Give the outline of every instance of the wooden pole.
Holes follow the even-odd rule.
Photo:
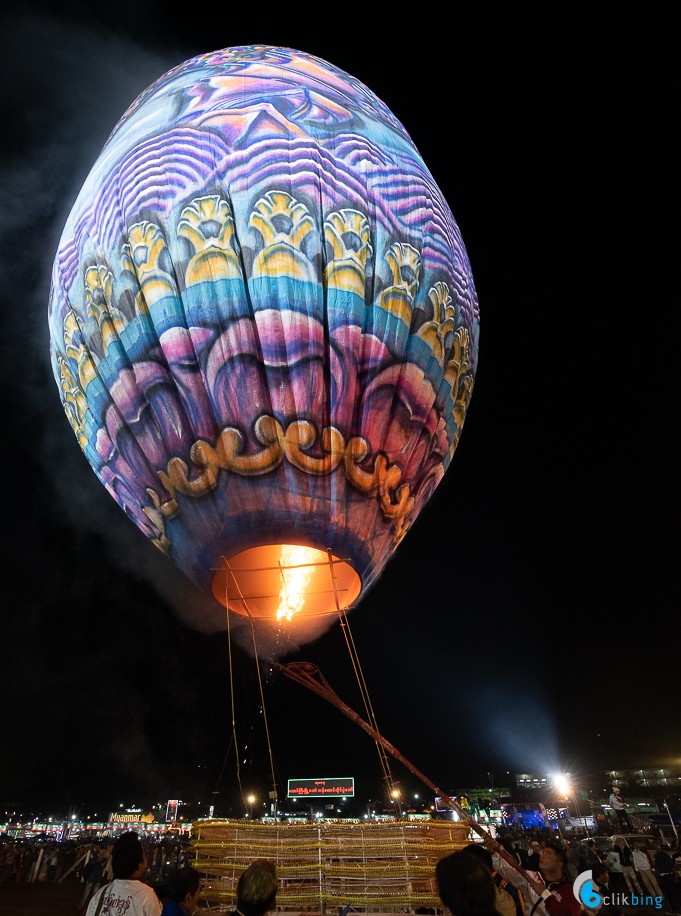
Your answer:
[[[377,742],[392,756],[398,760],[450,807],[457,812],[463,821],[484,840],[493,839],[490,834],[455,801],[431,781],[378,732],[373,728],[337,696],[315,664],[303,662],[284,664],[271,663],[289,678],[301,684],[334,705],[350,719],[358,725]],[[496,844],[495,851],[528,881],[535,880],[520,865],[514,857],[500,844]]]

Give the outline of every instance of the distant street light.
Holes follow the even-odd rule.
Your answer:
[[[252,818],[252,813],[253,805],[256,800],[256,797],[252,794],[251,794],[247,797],[247,801],[249,805],[249,817]]]
[[[392,790],[391,795],[395,805],[396,814],[398,818],[401,816],[400,793],[396,788]]]
[[[564,797],[568,806],[569,804],[569,797],[572,789],[569,777],[567,774],[554,774],[551,778],[551,782],[558,795]],[[556,826],[560,834],[562,834],[561,825],[561,820],[556,811]],[[546,826],[549,826],[547,821]]]
[[[558,792],[567,798],[570,796],[572,788],[569,776],[561,774],[558,774],[553,777],[553,783]]]

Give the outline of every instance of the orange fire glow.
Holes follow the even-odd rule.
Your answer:
[[[279,594],[280,602],[276,613],[277,621],[284,619],[290,622],[296,614],[300,612],[304,606],[307,590],[315,567],[303,565],[315,562],[320,552],[314,548],[292,545],[282,545],[280,564],[282,579],[282,586]]]

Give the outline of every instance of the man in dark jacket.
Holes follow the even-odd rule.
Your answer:
[[[644,894],[635,869],[633,865],[632,850],[623,839],[620,845],[616,843],[613,847],[619,854],[625,880],[630,893],[636,892],[642,895]]]
[[[585,856],[588,869],[594,869],[598,866],[603,864],[603,861],[599,853],[595,840],[589,839],[586,844],[586,856]]]
[[[674,861],[669,851],[665,849],[660,841],[656,841],[654,845],[654,866],[657,873],[658,882],[667,900],[670,911],[677,914],[681,913],[681,896],[674,872]]]
[[[622,916],[623,910],[612,902],[613,894],[610,888],[609,882],[610,876],[607,866],[603,863],[599,863],[592,868],[592,879],[593,885],[603,901],[602,907],[597,911],[613,916]]]

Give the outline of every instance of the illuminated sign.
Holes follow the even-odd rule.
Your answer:
[[[180,800],[167,800],[165,819],[166,823],[176,822],[178,819],[179,808],[182,803]]]
[[[441,797],[436,795],[435,800],[435,809],[439,812],[450,812],[454,809]],[[469,809],[469,799],[463,795],[457,797],[451,796],[449,797],[463,809]]]
[[[354,778],[350,777],[343,778],[305,779],[288,779],[288,798],[304,797],[315,798],[313,797],[347,796],[354,797]]]
[[[141,813],[130,813],[110,812],[108,819],[108,823],[113,824],[154,823],[154,815],[150,813],[142,815]]]

